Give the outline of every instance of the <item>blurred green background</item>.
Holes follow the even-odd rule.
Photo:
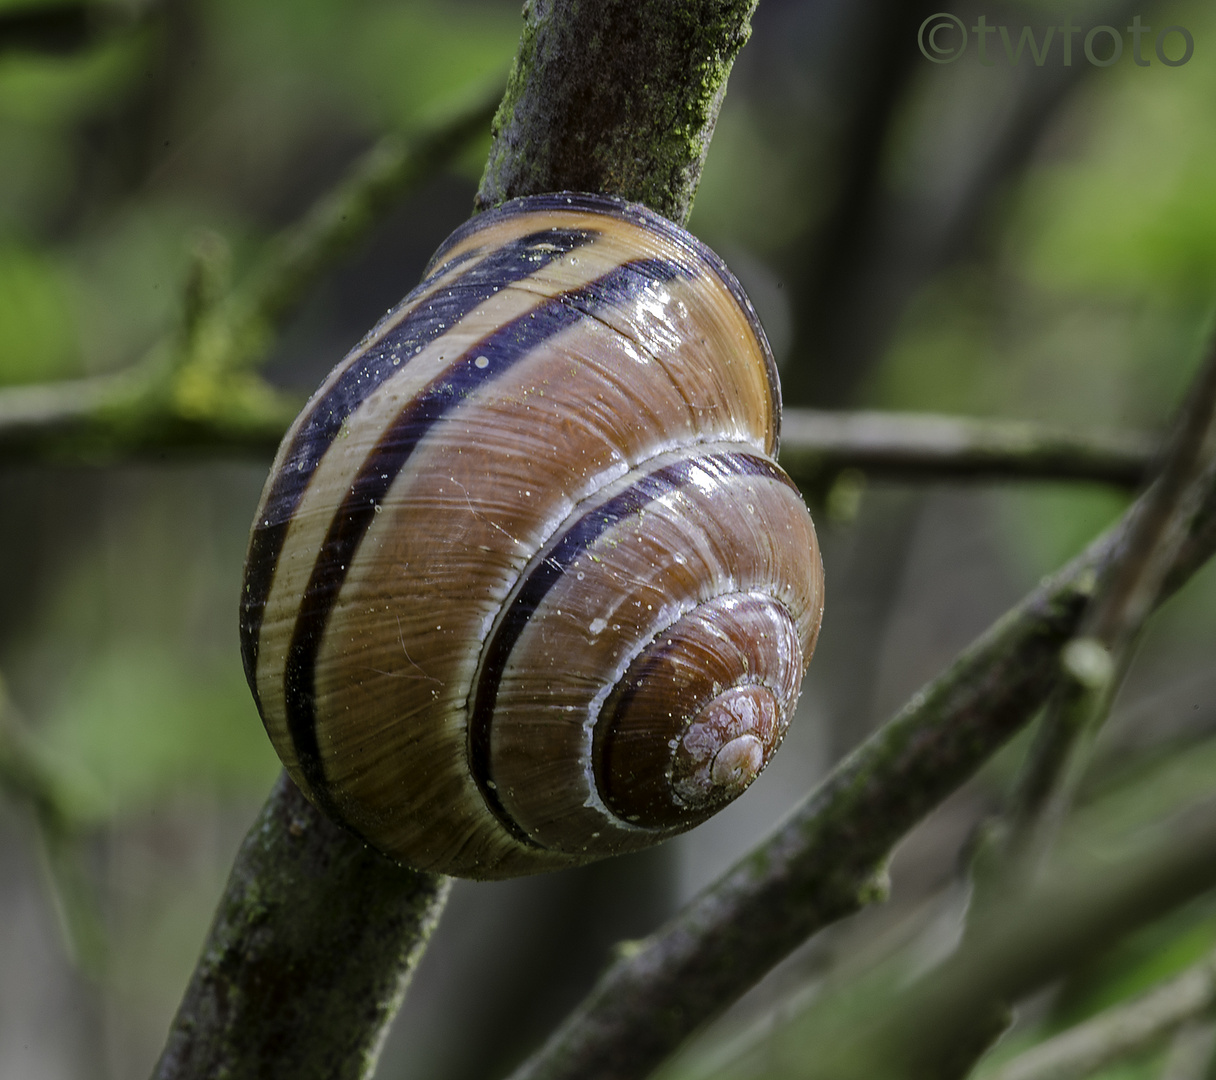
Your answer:
[[[1188,27],[1196,47],[1185,67],[1046,63],[930,65],[916,48],[916,26],[934,8],[885,0],[762,0],[718,124],[690,227],[724,255],[752,294],[779,356],[788,404],[1012,416],[1083,428],[1164,430],[1211,334],[1216,272],[1216,9],[1209,2],[1063,5],[1083,27],[1127,20]],[[236,602],[246,534],[269,460],[164,454],[164,459],[0,462],[0,668],[5,726],[33,748],[79,828],[77,884],[53,873],[27,804],[0,790],[0,1076],[32,1079],[145,1075],[156,1058],[238,843],[278,770],[245,685],[237,652]],[[134,363],[180,321],[190,258],[202,235],[222,236],[239,282],[277,231],[298,218],[379,135],[433,126],[504,83],[521,27],[518,0],[173,0],[69,6],[0,0],[0,387],[113,373]],[[644,934],[766,832],[844,754],[1041,576],[1075,553],[1127,505],[1128,493],[1084,485],[925,486],[869,480],[854,518],[820,521],[829,591],[823,637],[787,747],[764,781],[712,823],[658,852],[540,881],[460,886],[388,1045],[378,1076],[458,1078],[505,1070],[576,1000],[617,939]],[[999,801],[1023,748],[1019,742],[911,837],[896,862],[892,903],[833,932],[833,945],[795,957],[673,1066],[674,1074],[790,1074],[823,1017],[782,1029],[760,1066],[755,1032],[839,984],[855,989],[957,918],[958,857],[976,820]],[[1216,572],[1208,568],[1154,620],[1103,740],[1082,810],[1096,835],[1125,835],[1216,789]],[[489,133],[381,220],[358,250],[332,267],[283,329],[263,367],[269,379],[302,398],[381,313],[412,287],[432,249],[469,213]],[[1216,904],[1205,900],[1125,943],[1034,1005],[1003,1053],[1191,962],[1216,944]],[[1028,2],[953,7],[1011,27],[1048,25],[1061,7]],[[95,910],[104,947],[84,956],[65,927],[77,902]],[[1160,1076],[1165,1049],[1102,1076]]]

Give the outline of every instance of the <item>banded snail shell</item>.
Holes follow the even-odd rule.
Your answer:
[[[685,231],[644,208],[597,196],[566,194],[515,200],[469,221],[441,246],[419,285],[328,376],[286,435],[266,484],[248,547],[241,618],[244,666],[266,728],[288,772],[314,804],[383,852],[416,868],[478,878],[505,877],[570,866],[650,845],[704,820],[743,790],[767,763],[783,737],[817,633],[822,609],[822,573],[813,525],[796,487],[774,463],[781,401],[772,356],[751,305],[721,260]]]

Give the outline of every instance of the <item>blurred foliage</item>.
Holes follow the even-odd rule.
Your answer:
[[[0,376],[6,384],[52,379],[76,373],[76,346],[73,322],[64,318],[69,306],[69,288],[58,268],[38,253],[13,244],[0,255],[0,330],[3,335],[0,356]]]
[[[807,367],[840,365],[851,406],[1038,418],[1079,426],[1165,428],[1210,333],[1216,282],[1216,8],[1205,2],[1155,5],[1154,21],[1188,26],[1197,48],[1186,67],[1119,65],[1086,73],[1039,132],[1025,166],[1004,171],[967,243],[933,263],[899,262],[937,218],[934,199],[962,177],[1015,90],[1006,70],[921,63],[887,71],[877,42],[896,5],[763,0],[720,119],[690,227],[729,254],[765,318],[795,394]],[[118,0],[98,6],[116,17],[79,46],[48,53],[0,47],[0,387],[122,370],[180,320],[190,254],[203,230],[223,236],[239,281],[276,230],[297,218],[379,134],[412,131],[463,106],[506,76],[520,28],[518,0],[456,0]],[[241,829],[278,768],[246,689],[237,654],[235,606],[246,532],[264,464],[7,470],[0,476],[0,668],[43,764],[62,782],[98,891],[114,957],[73,1075],[84,1075],[100,1042],[109,1075],[146,1072],[176,1001]],[[855,734],[868,721],[886,650],[909,649],[892,627],[916,626],[925,657],[948,655],[1023,588],[1071,557],[1125,508],[1121,493],[1053,484],[1002,489],[967,503],[989,526],[981,557],[993,587],[981,596],[944,573],[918,609],[902,611],[899,565],[918,534],[939,546],[960,527],[931,497],[897,513],[851,475],[824,530],[830,594],[823,646],[838,668],[812,668],[809,720]],[[1144,642],[1075,822],[1089,845],[1143,836],[1181,806],[1212,793],[1216,766],[1216,683],[1209,677],[1216,616],[1216,570],[1210,567],[1164,609]],[[817,958],[707,1034],[671,1075],[713,1075],[764,1034],[757,1076],[803,1056],[837,1024],[862,1022],[880,986],[912,976],[959,913],[940,877],[933,897],[919,895],[870,943],[867,926],[833,940],[854,965]],[[412,281],[436,242],[468,212],[485,143],[396,214],[310,297],[267,370],[287,386],[312,383]],[[1185,967],[1216,945],[1216,909],[1209,897],[1130,937],[1037,1003],[992,1058],[997,1061]],[[808,272],[847,199],[861,189],[843,174],[865,95],[890,77],[890,126],[875,122],[876,192],[841,251],[903,277],[894,292],[859,273],[844,321],[856,336],[887,319],[868,356],[840,358],[815,320],[811,282],[847,278],[843,254],[816,278]],[[434,1045],[463,1039],[449,1023],[386,1055],[382,1076],[409,1076],[411,1059],[453,1078],[503,1066],[494,1048],[444,1057]],[[1000,800],[1025,741],[1019,741],[966,792],[982,809]],[[1158,1076],[1162,1051],[1100,1073],[1107,1080]],[[0,1075],[14,1073],[13,1031],[0,1018]],[[64,973],[47,976],[63,1024],[72,1000]],[[456,975],[431,974],[437,1001],[460,1001]],[[514,1044],[554,1019],[510,1017]],[[0,29],[6,15],[56,6],[0,0]],[[1045,5],[1001,4],[1011,26]],[[940,841],[951,884],[961,840]],[[807,771],[790,783],[791,799],[817,779]],[[898,666],[909,687],[934,672]],[[895,554],[888,521],[909,529]],[[896,584],[878,598],[866,589],[873,580]],[[463,959],[475,976],[492,960]]]

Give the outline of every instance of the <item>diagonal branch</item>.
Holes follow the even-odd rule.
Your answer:
[[[1039,882],[1014,886],[1001,903],[987,910],[963,945],[936,969],[907,988],[893,988],[892,997],[866,1022],[854,1025],[822,1052],[805,1075],[821,1080],[917,1079],[948,1080],[969,1075],[977,1051],[976,1034],[1004,1027],[1004,1011],[997,1003],[1023,998],[1098,954],[1111,943],[1216,887],[1216,820],[1210,800],[1179,815],[1130,855],[1056,867]],[[1207,988],[1191,988],[1191,1013],[1202,1007],[1193,1000],[1199,994],[1212,995],[1210,960]]]
[[[1080,743],[1102,724],[1133,644],[1157,600],[1158,594],[1205,496],[1213,487],[1212,465],[1216,434],[1216,352],[1213,348],[1194,381],[1176,426],[1157,480],[1143,499],[1128,527],[1128,538],[1121,558],[1106,568],[1075,637],[1062,652],[1064,676],[1040,727],[1012,807],[1007,857],[1016,861],[1021,853],[1043,852],[1066,810],[1079,777]]]

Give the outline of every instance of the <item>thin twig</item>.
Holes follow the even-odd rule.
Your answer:
[[[1187,1022],[1207,1012],[1216,1002],[1216,957],[1209,956],[1180,975],[1157,986],[1133,1000],[1113,1007],[1070,1029],[1033,1047],[994,1071],[984,1073],[984,1080],[1071,1080],[1088,1076],[1106,1065],[1131,1055],[1154,1044]]]
[[[1016,793],[1011,814],[1007,856],[1017,863],[1028,848],[1044,851],[1064,815],[1080,776],[1082,754],[1077,753],[1078,742],[1088,741],[1103,722],[1133,644],[1155,603],[1167,574],[1213,481],[1211,473],[1216,432],[1216,352],[1213,348],[1196,377],[1173,430],[1159,476],[1140,503],[1130,526],[1123,555],[1103,573],[1076,636],[1061,653],[1064,677],[1043,720]]]
[[[1075,432],[1036,422],[888,412],[844,412],[786,409],[782,421],[780,462],[803,490],[820,488],[845,469],[856,469],[882,476],[919,479],[934,478],[957,480],[1027,479],[1093,481],[1134,489],[1146,481],[1156,453],[1157,440],[1138,433]]]
[[[1001,1002],[1018,1000],[1055,980],[1126,935],[1216,887],[1216,808],[1209,802],[1191,809],[1158,831],[1131,858],[1082,866],[1070,865],[1010,893],[1005,903],[987,910],[975,932],[943,965],[905,989],[896,989],[894,1001],[876,1009],[872,1022],[853,1026],[803,1074],[816,1080],[956,1080],[969,1074],[975,1058],[976,1034],[1005,1026]],[[1202,985],[1174,988],[1175,1024],[1211,1003],[1216,972],[1209,963]],[[1163,1013],[1167,1006],[1160,1000],[1153,1005]]]
[[[109,462],[120,456],[206,451],[272,454],[301,402],[277,392],[251,370],[267,353],[276,328],[338,254],[365,235],[386,210],[486,130],[498,94],[485,97],[407,142],[396,136],[385,137],[357,162],[344,182],[321,198],[301,219],[270,242],[263,263],[235,290],[219,298],[200,281],[217,257],[214,243],[202,245],[186,282],[183,321],[155,344],[137,364],[116,374],[53,384],[0,389],[0,462],[36,460]]]

